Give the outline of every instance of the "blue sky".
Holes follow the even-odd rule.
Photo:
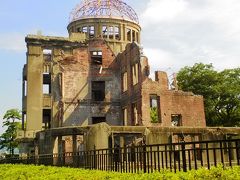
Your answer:
[[[152,72],[156,70],[165,70],[170,74],[176,72],[182,67],[188,65],[190,66],[197,62],[212,63],[218,70],[239,67],[240,47],[240,0],[125,0],[125,2],[132,6],[138,14],[142,28],[142,44],[144,48],[144,52],[148,56],[150,65],[152,65]],[[35,1],[31,0],[13,0],[5,1],[1,0],[0,13],[0,58],[1,62],[0,71],[0,80],[1,84],[0,93],[0,121],[6,109],[17,108],[21,109],[21,99],[22,89],[21,85],[22,73],[22,68],[26,60],[25,54],[26,50],[24,38],[27,34],[36,34],[39,30],[44,35],[67,36],[67,32],[66,28],[68,24],[69,15],[71,11],[81,0],[70,0],[66,1],[48,0]],[[0,129],[1,134],[2,128]]]

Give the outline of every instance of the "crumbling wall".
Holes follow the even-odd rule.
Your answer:
[[[72,50],[72,53],[68,54],[61,54],[61,50],[57,61],[58,61],[55,74],[59,74],[55,78],[54,99],[56,100],[55,105],[58,110],[54,116],[55,118],[55,122],[58,121],[58,126],[80,126],[92,124],[91,118],[94,117],[102,116],[106,117],[106,122],[113,125],[120,125],[119,119],[120,115],[120,103],[119,105],[120,93],[119,76],[116,70],[116,66],[114,61],[115,57],[112,51],[102,39],[89,40],[88,44],[82,46]],[[92,101],[92,81],[105,81],[105,97],[104,101],[100,103]],[[94,51],[102,51],[102,64],[96,66],[92,65],[91,54]]]
[[[143,125],[148,126],[172,126],[171,117],[173,115],[181,115],[181,126],[198,127],[206,127],[204,108],[203,100],[202,96],[195,95],[192,93],[180,91],[170,90],[166,89],[165,85],[161,86],[158,82],[147,79],[142,83],[142,101],[144,102],[142,108],[144,110],[142,115],[143,121]],[[159,97],[160,103],[159,112],[159,123],[151,123],[150,112],[150,95],[155,94]]]
[[[172,119],[175,116],[179,116],[181,123],[177,126],[206,127],[204,110],[203,97],[187,92],[180,91],[176,90],[170,90],[169,87],[168,77],[166,72],[158,71],[155,72],[155,81],[154,81],[148,77],[150,70],[148,63],[148,59],[142,55],[141,49],[136,43],[132,43],[127,45],[126,50],[118,56],[118,62],[121,68],[122,86],[126,86],[124,81],[126,81],[125,77],[127,73],[127,87],[122,88],[122,96],[121,103],[123,110],[122,118],[124,122],[127,117],[127,123],[124,125],[132,125],[155,126],[173,126]],[[150,96],[154,96],[156,101],[154,106],[157,108],[157,121],[153,122],[152,118],[150,116],[150,111],[152,114],[153,105],[150,101]],[[137,83],[134,82],[134,73],[136,73],[135,68],[136,63],[138,69],[137,73],[138,79]]]

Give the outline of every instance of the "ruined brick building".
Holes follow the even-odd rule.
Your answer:
[[[155,72],[155,79],[149,78],[150,67],[141,47],[141,29],[137,15],[131,7],[119,0],[93,0],[84,1],[73,10],[68,27],[69,37],[59,37],[36,35],[30,35],[26,36],[27,50],[27,62],[23,69],[23,103],[22,110],[23,114],[22,125],[22,131],[18,131],[18,138],[21,142],[20,153],[53,153],[71,151],[77,151],[82,143],[82,149],[103,148],[110,147],[114,142],[122,145],[145,136],[148,143],[155,142],[161,143],[169,141],[169,135],[188,133],[192,134],[192,138],[203,138],[203,132],[207,133],[204,111],[203,97],[189,92],[184,92],[174,88],[169,88],[169,81],[166,73],[159,71]],[[156,134],[150,136],[151,132]],[[175,128],[179,126],[184,128]]]

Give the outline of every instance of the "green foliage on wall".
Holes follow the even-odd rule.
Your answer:
[[[154,123],[158,123],[159,122],[158,117],[158,112],[157,107],[152,107],[151,109],[150,107],[150,112],[151,122]]]

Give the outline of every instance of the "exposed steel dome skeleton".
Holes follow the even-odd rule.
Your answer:
[[[114,18],[126,20],[134,22],[138,24],[139,24],[139,20],[137,15],[135,11],[128,5],[124,2],[120,0],[84,0],[74,8],[72,11],[70,17],[70,22],[71,22],[82,19],[91,18]]]

